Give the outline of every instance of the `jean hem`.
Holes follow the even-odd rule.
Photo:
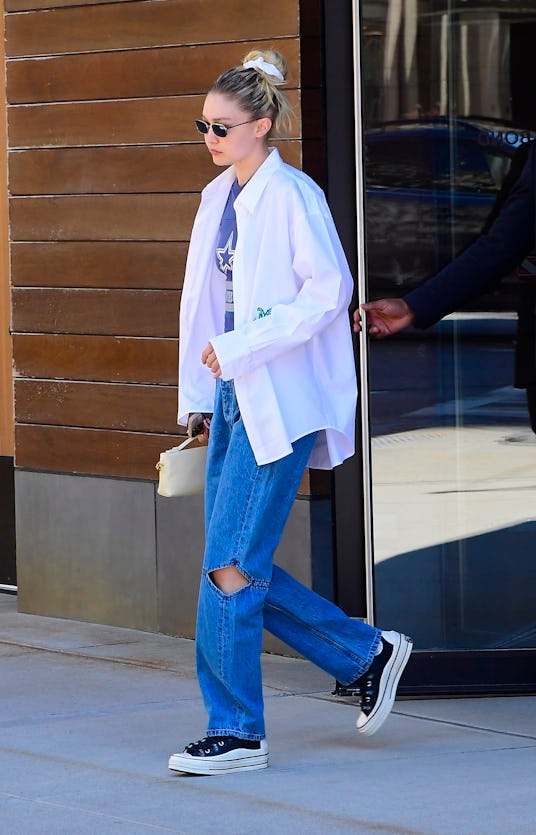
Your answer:
[[[342,659],[347,670],[350,662],[355,668],[345,684],[352,683],[363,675],[371,665],[381,640],[381,630],[371,626],[370,628],[375,634],[366,657],[360,656],[348,646],[348,641],[344,644],[324,632],[314,624],[308,622],[294,613],[272,603],[264,604],[274,611],[286,616],[289,620],[303,625],[314,635],[332,649],[335,654]],[[278,633],[272,633],[285,642],[297,649],[309,660],[321,669],[336,677],[344,685],[345,679],[331,662],[329,666],[321,661],[318,657],[314,657],[307,652],[307,648],[293,644],[287,637]],[[329,661],[333,662],[333,655]],[[270,631],[270,627],[265,627]]]
[[[206,733],[207,737],[220,736],[233,736],[241,739],[253,741],[261,741],[266,738],[264,734],[251,734],[245,733],[239,730],[226,728],[207,729]]]
[[[344,686],[348,686],[365,674],[370,667],[376,654],[376,651],[380,644],[381,638],[381,630],[378,629],[376,638],[372,644],[367,658],[364,664],[360,664],[361,671],[347,682],[339,678],[340,683]]]

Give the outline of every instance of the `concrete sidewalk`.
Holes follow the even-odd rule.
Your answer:
[[[169,833],[212,835],[315,835],[373,833],[476,835],[536,833],[536,698],[525,697],[397,702],[393,713],[376,737],[361,737],[354,728],[357,708],[329,694],[334,681],[304,661],[264,655],[266,714],[272,765],[265,771],[208,778],[168,773],[167,757],[204,733],[204,713],[195,678],[193,642],[166,636],[16,613],[16,597],[0,594],[0,727],[0,835],[88,835]]]

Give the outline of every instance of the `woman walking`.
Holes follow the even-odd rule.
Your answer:
[[[352,279],[323,193],[308,176],[284,163],[268,142],[271,135],[282,135],[289,121],[290,107],[280,88],[286,77],[286,64],[280,53],[255,51],[216,80],[205,99],[202,118],[195,122],[216,165],[227,169],[204,189],[192,233],[181,305],[179,381],[179,423],[188,424],[190,434],[200,430],[209,439],[205,501],[206,543],[198,607],[196,643],[198,677],[208,716],[206,735],[169,759],[170,770],[200,774],[217,774],[265,768],[269,761],[265,735],[260,658],[263,626],[344,684],[359,680],[363,698],[356,728],[367,735],[379,729],[393,706],[398,681],[411,652],[411,640],[395,632],[383,632],[351,618],[273,564],[273,558],[306,465],[329,470],[353,454],[356,395],[355,370],[347,308],[352,294]]]

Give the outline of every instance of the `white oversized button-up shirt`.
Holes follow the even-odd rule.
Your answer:
[[[319,432],[308,466],[328,470],[353,454],[357,388],[348,309],[354,284],[323,191],[304,173],[284,163],[276,149],[272,151],[235,200],[238,234],[233,266],[235,330],[224,334],[225,283],[217,268],[214,255],[219,224],[235,173],[231,166],[205,187],[192,231],[180,311],[178,424],[186,424],[190,412],[213,412],[215,381],[210,370],[201,363],[201,352],[210,341],[215,349],[224,380],[233,379],[239,408],[258,465],[280,459],[292,451],[292,442],[314,431]]]

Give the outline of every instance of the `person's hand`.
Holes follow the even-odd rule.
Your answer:
[[[187,431],[188,437],[197,438],[200,443],[208,443],[210,431],[210,425],[212,416],[210,414],[196,413],[191,413],[188,418]]]
[[[201,358],[202,363],[207,366],[215,378],[220,377],[222,372],[214,349],[210,341],[202,353]]]
[[[368,333],[372,336],[380,338],[399,332],[413,323],[414,315],[411,309],[403,299],[396,298],[392,299],[383,299],[376,301],[362,304],[361,308],[366,311]],[[354,331],[358,333],[361,329],[361,315],[358,308],[354,313]]]

